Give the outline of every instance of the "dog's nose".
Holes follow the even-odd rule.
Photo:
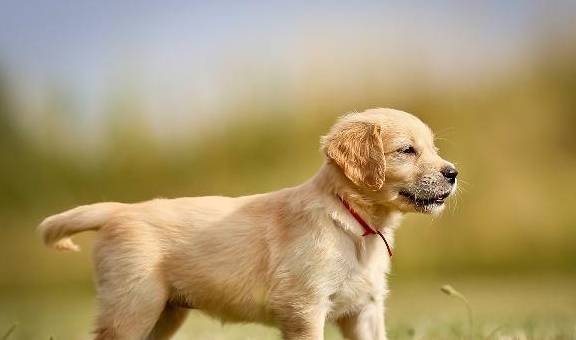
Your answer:
[[[451,183],[454,184],[457,176],[458,174],[458,172],[456,168],[452,166],[447,166],[443,168],[440,171],[444,177]]]

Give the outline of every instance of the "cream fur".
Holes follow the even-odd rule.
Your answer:
[[[414,185],[424,177],[430,179],[446,162],[436,155],[430,130],[413,115],[390,109],[376,109],[344,115],[322,140],[326,161],[316,175],[302,185],[270,193],[234,198],[218,196],[153,200],[137,204],[101,203],[79,207],[48,218],[38,227],[46,243],[59,249],[78,250],[69,237],[84,230],[98,230],[94,256],[100,312],[97,320],[96,339],[168,339],[183,322],[189,306],[227,322],[258,322],[279,327],[285,339],[322,339],[325,321],[335,321],[348,339],[386,339],[384,320],[384,302],[387,292],[386,275],[390,270],[390,259],[381,238],[372,236],[361,237],[363,230],[337,198],[340,194],[374,227],[382,231],[390,243],[403,213],[420,210],[398,194],[400,188]],[[413,143],[421,152],[415,159],[396,153],[402,143]]]

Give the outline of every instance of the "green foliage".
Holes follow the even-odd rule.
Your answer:
[[[574,136],[575,51],[548,49],[535,63],[514,69],[478,83],[472,78],[469,85],[435,84],[423,73],[413,72],[409,87],[395,87],[395,82],[373,74],[375,66],[371,64],[357,70],[358,78],[345,80],[338,86],[316,80],[293,97],[270,94],[277,79],[262,74],[258,81],[245,81],[250,91],[220,106],[219,118],[189,126],[187,137],[161,142],[154,136],[154,126],[141,110],[144,101],[130,89],[123,89],[107,103],[103,130],[95,148],[87,145],[78,129],[78,118],[70,110],[66,93],[55,88],[44,106],[34,129],[22,125],[19,118],[23,113],[13,99],[11,85],[0,77],[0,187],[2,191],[0,198],[0,286],[12,289],[71,280],[88,283],[90,275],[86,254],[63,258],[43,249],[34,234],[34,227],[44,216],[84,203],[107,200],[132,202],[158,197],[209,195],[241,195],[272,190],[298,184],[311,176],[322,162],[317,141],[340,113],[376,106],[395,107],[416,113],[436,131],[442,155],[458,164],[461,175],[459,195],[440,218],[433,219],[428,216],[409,216],[399,232],[394,272],[398,275],[467,273],[471,274],[534,273],[568,273],[576,270],[576,212],[573,208],[576,188],[576,140]],[[32,271],[9,259],[30,260]],[[86,242],[91,237],[82,235],[79,241]]]
[[[464,292],[474,313],[474,327],[471,332],[465,310],[458,304],[439,293],[437,287],[442,280],[422,277],[418,280],[403,281],[392,277],[391,293],[388,300],[386,314],[388,331],[390,340],[428,339],[433,340],[492,340],[496,339],[543,340],[561,339],[571,340],[576,338],[575,322],[576,318],[576,293],[573,289],[576,277],[555,277],[521,276],[523,277],[490,279],[479,277],[462,279],[454,278],[454,285]],[[77,287],[58,288],[27,292],[18,296],[4,296],[0,305],[0,333],[8,334],[7,340],[28,339],[47,339],[52,336],[56,339],[82,339],[88,337],[92,326],[95,304],[94,293]],[[191,311],[188,319],[175,339],[220,339],[224,340],[247,339],[280,339],[279,332],[275,329],[253,324],[223,324],[196,311]],[[342,339],[333,323],[329,323],[326,328],[326,339]],[[14,328],[14,321],[18,321],[18,327]]]

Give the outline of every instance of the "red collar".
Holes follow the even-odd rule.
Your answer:
[[[358,223],[362,226],[364,230],[364,234],[361,236],[375,235],[379,235],[385,243],[389,256],[392,257],[392,251],[390,247],[383,234],[379,231],[373,228],[363,219],[359,215],[339,194],[338,197],[345,207]]]

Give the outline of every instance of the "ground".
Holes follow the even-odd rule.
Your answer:
[[[388,302],[387,320],[390,339],[556,339],[576,339],[576,276],[541,275],[535,276],[505,274],[497,276],[457,278],[448,275],[441,278],[406,278],[392,277],[391,292]],[[94,293],[90,287],[67,287],[27,292],[0,291],[0,340],[13,324],[17,324],[9,339],[90,339],[89,331],[95,311]],[[271,328],[255,325],[224,325],[197,312],[192,312],[187,322],[175,339],[190,339],[215,340],[222,339],[279,339],[279,333]],[[442,293],[439,288],[447,282],[466,296],[470,303],[473,313],[473,333],[471,333],[465,305],[457,298]],[[342,339],[334,326],[328,325],[326,331],[326,339]]]

